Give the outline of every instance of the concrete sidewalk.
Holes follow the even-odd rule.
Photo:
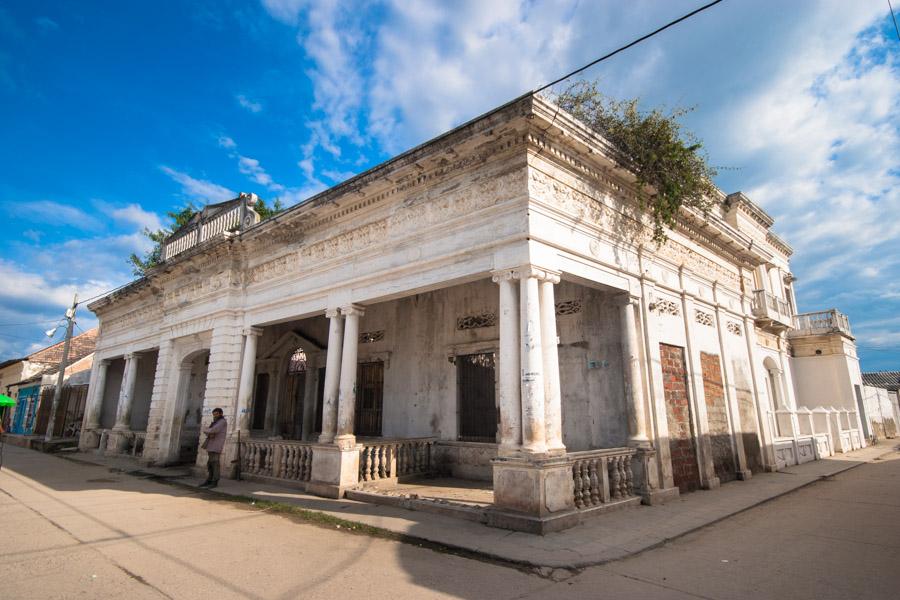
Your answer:
[[[379,528],[398,534],[502,561],[536,567],[561,568],[580,568],[615,561],[655,547],[686,534],[813,483],[897,451],[896,443],[887,442],[851,453],[788,468],[779,472],[754,475],[751,480],[730,482],[716,490],[693,492],[667,504],[613,512],[599,516],[580,527],[541,536],[492,528],[481,524],[430,513],[348,500],[334,500],[309,495],[282,487],[245,481],[223,480],[212,494],[249,497],[286,504]],[[194,484],[195,479],[187,468],[171,469],[139,467],[133,460],[78,453],[70,455],[68,459],[101,465],[126,472],[149,474],[177,483]]]

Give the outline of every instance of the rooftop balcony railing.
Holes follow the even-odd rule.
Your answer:
[[[812,312],[795,315],[794,320],[794,329],[790,333],[791,337],[795,337],[811,335],[818,335],[832,333],[842,333],[848,336],[852,336],[848,317],[836,309],[832,309],[826,311]]]
[[[775,296],[763,290],[754,290],[753,295],[752,312],[756,318],[774,322],[787,327],[793,326],[792,312],[790,304],[786,301]]]
[[[206,207],[200,214],[200,218],[176,231],[163,242],[161,253],[162,261],[168,260],[211,239],[224,236],[231,232],[238,232],[259,222],[259,215],[252,209],[258,199],[255,194],[242,193],[239,197],[233,200],[219,204]]]

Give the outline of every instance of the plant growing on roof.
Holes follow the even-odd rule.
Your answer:
[[[557,105],[608,139],[620,154],[617,160],[637,177],[637,191],[640,207],[649,213],[653,224],[653,240],[659,244],[667,240],[666,229],[674,228],[682,206],[693,207],[705,212],[711,207],[716,189],[712,182],[717,170],[709,165],[701,142],[683,128],[680,119],[694,109],[677,107],[667,114],[658,108],[644,113],[639,108],[637,99],[618,101],[603,95],[599,90],[596,82],[579,81],[571,85],[556,98]]]
[[[165,214],[170,221],[170,225],[166,228],[151,231],[148,227],[144,229],[143,234],[155,244],[141,257],[134,253],[129,256],[128,261],[132,268],[133,274],[137,276],[143,276],[147,270],[161,263],[161,254],[162,242],[175,231],[185,225],[197,214],[198,209],[189,201],[188,204],[178,211],[170,211]]]

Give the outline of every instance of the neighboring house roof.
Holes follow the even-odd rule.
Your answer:
[[[900,390],[900,371],[881,371],[879,372],[863,373],[862,377],[865,384],[870,386],[882,388],[894,391]]]
[[[0,369],[2,369],[14,364],[24,361],[28,357],[22,357],[24,358],[20,358],[10,359],[3,362],[0,362]]]
[[[71,364],[94,352],[96,345],[99,329],[95,327],[83,333],[72,338],[68,358],[68,363]],[[57,366],[61,360],[63,351],[64,342],[61,342],[35,352],[27,357],[27,361]]]

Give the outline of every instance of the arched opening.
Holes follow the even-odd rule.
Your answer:
[[[209,364],[209,350],[204,349],[190,354],[181,361],[178,391],[178,410],[175,417],[173,440],[177,440],[177,463],[196,463],[199,446],[202,416]]]
[[[285,368],[283,391],[279,400],[277,430],[286,439],[299,440],[303,439],[304,406],[306,399],[306,391],[309,367],[307,355],[303,348],[298,347],[289,355]]]
[[[768,394],[770,398],[773,410],[777,410],[787,408],[783,395],[782,378],[781,371],[773,359],[767,357],[763,363],[766,370],[766,382]]]

